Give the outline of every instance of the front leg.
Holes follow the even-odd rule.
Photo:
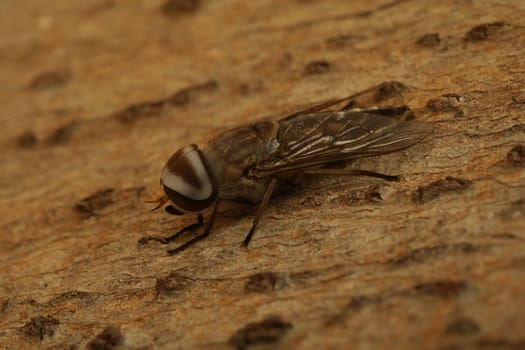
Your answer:
[[[162,244],[167,244],[181,235],[186,232],[195,230],[199,228],[204,222],[202,214],[198,214],[197,222],[189,225],[183,228],[172,235],[167,237],[147,236],[143,237],[139,239],[138,243],[142,245],[150,241],[156,241]]]
[[[207,223],[203,233],[196,236],[195,237],[174,249],[170,249],[167,251],[169,255],[174,255],[188,248],[199,241],[204,239],[210,234],[212,226],[213,226],[216,218],[218,207],[218,201],[216,201],[214,205],[212,213],[208,222]]]

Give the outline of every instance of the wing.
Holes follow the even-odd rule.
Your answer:
[[[398,90],[403,88],[403,84],[395,81],[388,81],[351,95],[341,98],[329,100],[306,107],[289,115],[292,117],[302,114],[314,112],[342,110],[348,110],[357,106],[360,105],[370,106],[375,104],[385,97],[384,95],[390,95],[392,90]],[[404,105],[403,108],[407,109]],[[391,109],[390,107],[386,109]]]
[[[400,150],[408,147],[420,141],[430,133],[431,129],[429,124],[412,121],[403,121],[395,118],[369,113],[346,111],[325,111],[321,112],[293,115],[279,121],[279,130],[275,139],[272,143],[275,150],[267,160],[257,165],[253,172],[258,176],[271,176],[279,173],[322,166],[334,162],[383,154]]]

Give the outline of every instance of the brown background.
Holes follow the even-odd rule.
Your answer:
[[[525,348],[525,3],[521,1],[390,1],[386,0],[342,1],[301,0],[245,1],[191,0],[168,1],[9,1],[0,1],[0,127],[2,131],[0,165],[0,349],[44,348],[63,349],[117,347],[133,349],[222,348],[249,346],[312,349],[319,348],[390,349]],[[172,217],[164,213],[149,213],[143,201],[158,196],[158,174],[172,152],[189,143],[201,144],[221,130],[327,99],[355,93],[387,81],[398,81],[377,92],[368,102],[382,105],[407,103],[416,113],[416,118],[434,124],[434,133],[422,143],[402,152],[358,161],[354,167],[404,176],[396,184],[364,178],[314,178],[296,191],[273,199],[248,251],[238,247],[253,219],[250,211],[241,216],[237,207],[222,206],[215,230],[209,238],[177,256],[167,256],[164,246],[154,242],[141,246],[136,243],[142,236],[167,234],[194,221],[193,217]]]

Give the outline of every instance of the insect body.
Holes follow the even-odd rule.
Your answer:
[[[168,161],[162,171],[160,182],[165,195],[159,199],[157,208],[170,201],[165,211],[172,214],[194,213],[198,215],[198,223],[188,226],[167,239],[148,237],[165,243],[185,232],[204,224],[203,211],[212,208],[212,212],[203,232],[184,244],[167,252],[173,254],[185,249],[208,235],[216,217],[218,201],[223,200],[233,200],[258,203],[259,207],[251,228],[243,243],[246,247],[251,239],[262,213],[277,185],[300,173],[311,174],[338,174],[374,176],[390,179],[394,177],[361,170],[333,169],[323,168],[330,163],[383,154],[403,149],[421,141],[430,131],[428,124],[411,121],[405,121],[389,116],[392,112],[407,111],[406,107],[377,108],[358,110],[348,107],[332,110],[326,110],[340,100],[311,108],[276,121],[263,121],[227,131],[212,140],[202,151],[195,145],[189,145],[177,151]]]

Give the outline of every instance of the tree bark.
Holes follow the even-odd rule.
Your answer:
[[[0,348],[99,349],[273,348],[388,349],[525,348],[525,3],[518,1],[315,1],[194,1],[75,2],[58,0],[45,4],[39,1],[5,2],[0,5],[0,87],[2,141],[0,195]],[[248,248],[240,248],[256,209],[232,204],[221,205],[211,236],[173,257],[165,252],[193,237],[190,232],[167,246],[158,242],[138,243],[143,236],[166,236],[197,220],[192,215],[173,217],[144,203],[159,196],[158,174],[171,153],[190,143],[202,144],[223,130],[269,117],[279,118],[317,102],[346,96],[369,88],[373,89],[355,101],[358,106],[407,104],[417,119],[432,124],[433,133],[419,144],[403,151],[356,161],[349,167],[402,176],[400,181],[338,176],[314,176],[292,190],[272,199]]]

